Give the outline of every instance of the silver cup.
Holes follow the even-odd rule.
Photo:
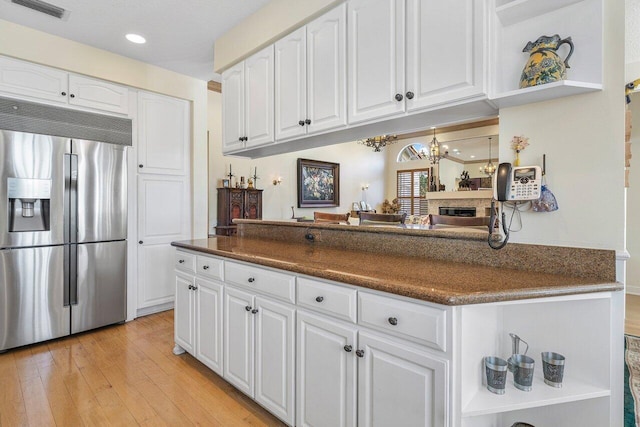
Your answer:
[[[547,385],[558,388],[562,387],[562,383],[565,361],[565,357],[560,354],[552,352],[542,352],[541,354],[543,366],[544,381]]]
[[[517,389],[524,391],[531,391],[532,387],[534,368],[535,362],[533,358],[522,354],[517,354],[512,356],[512,361],[514,368],[513,374],[514,376],[514,384]]]
[[[507,361],[498,357],[485,357],[484,360],[487,384],[487,389],[491,392],[497,394],[504,394],[507,377]]]

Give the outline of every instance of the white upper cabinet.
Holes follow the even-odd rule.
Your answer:
[[[124,114],[128,113],[129,106],[128,95],[129,91],[128,88],[99,80],[77,75],[69,75],[69,103],[74,105],[114,112]]]
[[[245,147],[253,147],[274,142],[274,49],[272,45],[245,60]]]
[[[223,152],[230,152],[271,143],[275,141],[274,128],[274,47],[271,45],[266,48],[227,70],[222,74],[223,116]]]
[[[348,119],[350,124],[378,118],[401,114],[405,112],[404,91],[405,65],[404,26],[405,0],[353,0],[348,3]]]
[[[222,75],[222,109],[223,131],[223,152],[236,150],[243,147],[245,128],[244,86],[244,61],[223,72]]]
[[[470,0],[450,0],[445,2],[413,0],[408,0],[406,17],[406,74],[407,80],[406,87],[407,109],[411,111],[476,96],[486,94],[484,65],[485,45],[483,36],[485,32],[484,17],[484,1]]]
[[[59,70],[5,57],[0,57],[0,92],[16,96],[66,105],[72,105],[123,114],[127,114],[129,107],[129,88],[100,80],[72,74]]]
[[[172,175],[186,175],[189,167],[190,138],[189,123],[190,112],[188,102],[183,100],[140,91],[138,98],[138,172],[142,173]]]
[[[275,43],[275,118],[276,122],[275,131],[277,140],[300,136],[306,134],[307,105],[306,56],[306,27],[303,27]]]
[[[276,139],[280,140],[340,127],[346,126],[346,6],[342,5],[278,41],[275,45],[275,66],[276,90],[275,101]]]

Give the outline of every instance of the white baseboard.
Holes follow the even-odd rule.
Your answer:
[[[627,285],[625,290],[627,294],[638,295],[640,296],[640,286],[629,286]]]
[[[164,311],[170,310],[174,308],[174,302],[168,302],[170,303],[166,303],[150,307],[143,308],[137,310],[137,316],[135,317],[139,317],[148,315]]]

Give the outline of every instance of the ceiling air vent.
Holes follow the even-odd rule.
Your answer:
[[[62,8],[46,2],[39,0],[10,0],[12,3],[26,7],[31,9],[51,16],[60,19],[65,19],[69,12]]]

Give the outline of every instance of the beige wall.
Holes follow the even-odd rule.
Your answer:
[[[304,216],[312,218],[314,210],[326,212],[345,213],[350,211],[352,202],[366,199],[368,203],[379,208],[383,200],[385,175],[384,170],[384,153],[375,153],[370,149],[354,142],[350,142],[257,159],[246,159],[222,155],[221,132],[221,95],[210,91],[209,96],[209,130],[210,134],[209,155],[209,213],[210,233],[214,231],[217,215],[217,187],[221,186],[221,182],[230,164],[234,173],[238,178],[244,174],[246,180],[256,166],[259,175],[258,188],[263,190],[263,219],[285,219],[291,217],[291,206],[294,206],[296,216]],[[336,208],[297,208],[297,162],[298,158],[326,161],[340,164],[340,206]],[[282,176],[282,183],[274,187],[272,180]],[[362,191],[362,185],[369,185],[369,190]]]
[[[214,48],[214,68],[216,72],[220,72],[285,35],[292,30],[320,15],[345,0],[271,0],[269,3],[216,40]]]
[[[627,263],[627,288],[632,292],[640,295],[640,215],[638,214],[640,211],[640,93],[635,93],[631,95],[632,102],[628,105],[631,111],[633,128],[631,133],[632,153],[634,156],[631,160],[631,165],[629,173],[629,187],[627,190],[627,249],[631,256]]]
[[[614,249],[620,251],[625,250],[624,126],[624,33],[618,29],[624,28],[624,2],[605,2],[604,4],[604,91],[500,110],[500,141],[509,141],[513,135],[524,135],[529,137],[530,146],[520,154],[522,164],[541,164],[544,153],[547,159],[547,183],[557,198],[560,210],[550,213],[523,212],[522,216],[523,230],[512,234],[511,242]],[[513,159],[514,155],[508,144],[501,144],[499,150],[501,161]]]
[[[192,104],[192,190],[193,234],[196,238],[206,236],[207,224],[206,182],[207,170],[206,156],[207,102],[206,82],[199,80],[76,42],[5,21],[0,19],[0,54],[17,58],[146,90],[189,100]]]

